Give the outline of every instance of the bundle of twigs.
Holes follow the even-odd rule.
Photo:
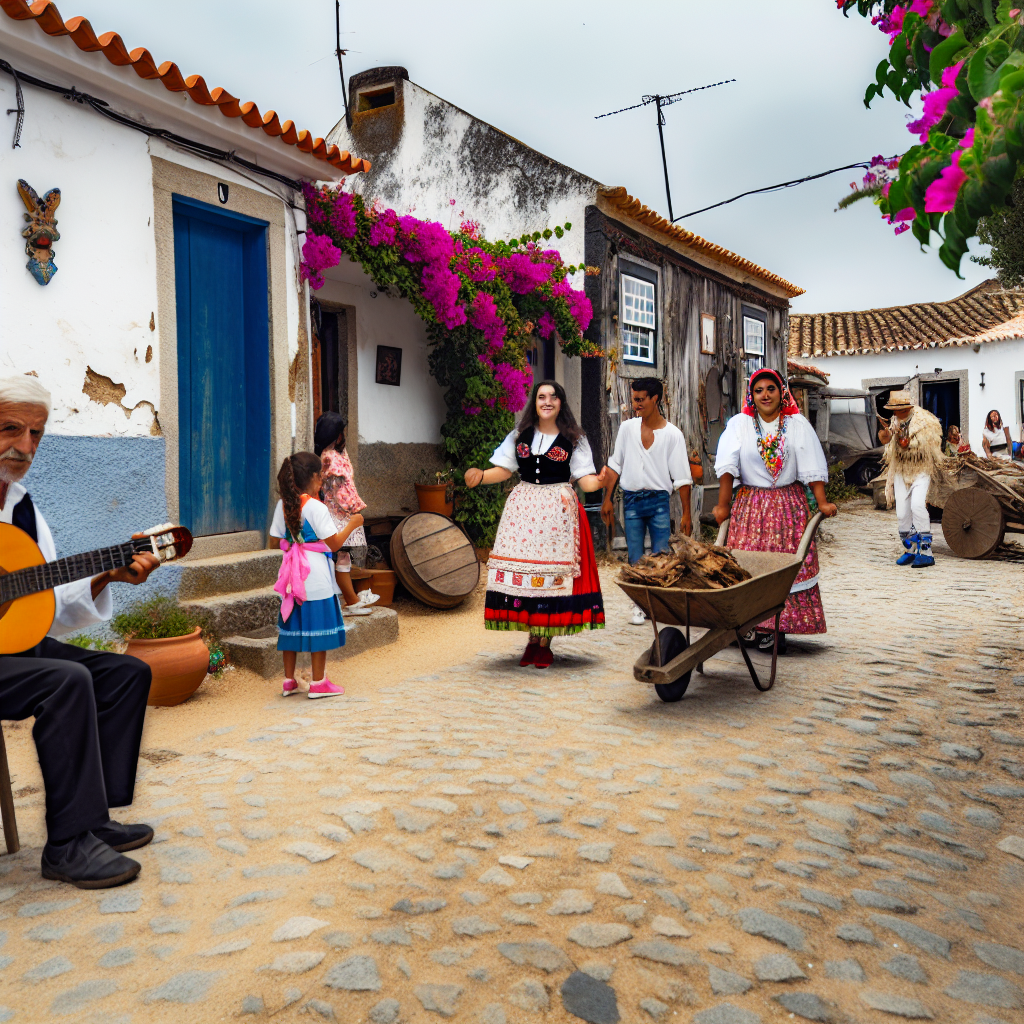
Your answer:
[[[726,548],[702,543],[682,534],[676,534],[670,540],[670,552],[645,555],[636,564],[623,567],[619,577],[622,581],[652,587],[669,587],[694,590],[723,589],[751,578],[751,574],[739,565]]]
[[[997,498],[1007,514],[1013,521],[1024,521],[1024,466],[1016,462],[999,458],[981,458],[971,451],[959,455],[949,460],[952,477],[962,484],[971,484],[973,479],[975,486],[980,486]],[[972,471],[976,474],[972,479],[968,474]]]

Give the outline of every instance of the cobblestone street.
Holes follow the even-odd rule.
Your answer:
[[[738,1024],[787,1020],[879,1022],[902,1018],[989,1024],[1024,1020],[1024,657],[1022,565],[956,560],[937,536],[934,570],[897,569],[895,519],[860,500],[844,507],[820,550],[828,635],[791,641],[773,692],[756,693],[735,647],[712,659],[679,704],[667,705],[632,677],[632,666],[652,632],[628,625],[628,602],[603,570],[608,629],[556,644],[551,670],[519,669],[520,636],[484,632],[480,596],[454,613],[425,614],[403,604],[400,643],[352,658],[345,697],[328,701],[285,700],[256,676],[230,672],[199,705],[150,712],[135,806],[119,818],[154,822],[158,841],[137,854],[145,866],[137,883],[96,894],[41,880],[42,793],[18,799],[25,849],[0,861],[2,1020],[70,1019],[115,1024],[165,1021],[274,1020],[527,1022],[603,1021]],[[7,732],[16,790],[39,778],[27,725]],[[395,671],[396,651],[418,642],[422,672]],[[168,738],[183,719],[193,731]]]

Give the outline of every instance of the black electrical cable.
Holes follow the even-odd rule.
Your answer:
[[[346,125],[349,130],[352,126],[352,115],[349,106],[348,97],[342,60],[342,56],[346,51],[342,50],[341,46],[340,31],[340,0],[336,0],[336,55],[337,55],[345,113]]]
[[[673,219],[672,223],[721,206],[727,205],[747,196],[757,194],[770,192],[787,188],[845,170],[857,168],[867,168],[871,166],[871,161],[862,161],[775,185],[747,191],[724,201],[696,210]]]
[[[235,151],[225,151],[184,137],[165,129],[155,128],[112,109],[106,101],[80,91],[73,87],[65,87],[26,74],[13,68],[6,60],[0,60],[0,70],[12,76],[16,81],[63,95],[67,99],[90,107],[99,114],[119,124],[139,131],[150,137],[156,137],[204,158],[228,164],[234,164],[265,177],[273,179],[297,191],[302,189],[299,181],[260,166],[236,155]]]

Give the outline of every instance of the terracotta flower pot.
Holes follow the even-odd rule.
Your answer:
[[[454,501],[446,501],[446,494],[450,485],[446,484],[426,484],[416,483],[415,486],[419,508],[421,512],[433,512],[451,518],[454,507]]]
[[[184,702],[195,692],[206,676],[210,658],[209,650],[201,638],[201,629],[197,628],[190,635],[152,640],[134,639],[129,641],[125,653],[140,659],[151,666],[153,679],[147,703],[151,706],[173,706]]]
[[[373,593],[378,595],[380,599],[373,607],[389,607],[393,602],[397,576],[394,571],[385,569],[368,570],[369,578],[357,579],[353,577],[353,583],[357,591],[368,589]]]
[[[689,466],[692,478],[695,483],[703,479],[703,466],[701,462],[690,462]]]

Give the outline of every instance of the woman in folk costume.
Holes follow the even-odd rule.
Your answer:
[[[811,487],[819,509],[827,518],[837,514],[837,508],[824,497],[828,468],[824,452],[811,424],[801,415],[779,372],[764,368],[751,375],[742,412],[730,419],[718,445],[715,470],[720,482],[718,503],[713,512],[719,524],[731,517],[728,546],[742,550],[795,553],[811,514],[805,487]],[[786,652],[785,634],[818,634],[827,630],[819,591],[817,549],[813,542],[787,598],[779,626],[779,654]],[[770,619],[757,625],[757,647],[771,652],[774,642],[774,621]],[[734,495],[734,480],[740,484]]]
[[[893,413],[891,420],[879,432],[879,439],[885,447],[883,458],[885,467],[886,500],[890,508],[895,498],[899,532],[905,549],[897,560],[897,564],[924,567],[933,565],[931,524],[926,502],[931,480],[938,477],[944,462],[942,425],[939,419],[928,411],[915,405],[908,390],[891,391],[885,409]]]
[[[489,561],[485,611],[485,628],[528,632],[530,639],[519,665],[545,668],[552,663],[551,637],[604,627],[603,603],[589,523],[570,482],[575,480],[585,492],[601,488],[589,445],[569,407],[563,386],[553,381],[536,383],[521,421],[493,454],[491,469],[470,468],[464,473],[467,487],[504,482],[518,469],[521,481],[508,496]]]

